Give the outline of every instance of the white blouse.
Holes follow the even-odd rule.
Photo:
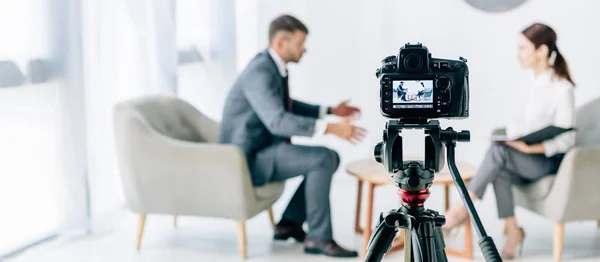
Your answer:
[[[507,128],[507,135],[512,138],[516,138],[519,135],[525,135],[550,125],[566,128],[575,127],[575,117],[574,86],[568,80],[555,76],[553,70],[549,69],[534,78],[531,84],[528,100],[518,119],[509,124]],[[570,131],[543,142],[545,149],[545,155],[548,157],[561,153],[565,153],[575,144],[575,131]]]

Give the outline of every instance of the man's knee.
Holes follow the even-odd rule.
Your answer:
[[[332,164],[335,169],[337,169],[339,167],[340,163],[340,159],[339,155],[336,151],[329,149],[331,150],[329,150],[332,155]]]
[[[340,163],[340,159],[339,154],[335,151],[325,147],[319,147],[318,156],[319,157],[318,166],[322,168],[326,168],[332,170],[332,173],[338,168]]]

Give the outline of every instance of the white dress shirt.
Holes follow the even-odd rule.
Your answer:
[[[520,119],[516,120],[507,126],[507,133],[509,137],[514,138],[518,135],[525,135],[543,128],[550,125],[566,128],[575,127],[575,117],[574,86],[568,80],[555,76],[553,69],[549,69],[533,79],[530,85],[529,96],[527,102],[520,115]],[[544,153],[548,158],[559,153],[566,153],[575,143],[575,131],[568,131],[554,138],[543,142],[545,149]]]
[[[327,106],[321,105],[319,108],[319,119],[316,121],[314,130],[315,130],[313,137],[318,136],[325,134],[327,128],[327,124],[324,120],[320,119],[323,118],[327,113]],[[280,73],[282,77],[286,77],[287,75],[286,63],[283,60],[275,50],[269,47],[268,51],[271,56],[275,62]]]

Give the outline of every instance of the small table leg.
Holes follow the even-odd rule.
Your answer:
[[[362,204],[362,192],[363,182],[360,180],[358,180],[357,202],[356,205],[355,224],[355,232],[358,233],[362,233],[363,231],[360,226],[361,202]]]
[[[464,257],[470,259],[474,258],[473,257],[472,235],[471,229],[472,230],[470,217],[466,222],[465,227],[465,240],[464,244],[465,246]]]
[[[366,220],[365,225],[363,229],[363,256],[365,256],[367,251],[367,247],[372,233],[372,217],[373,207],[374,193],[375,185],[371,183],[367,183],[368,185],[367,197]]]
[[[444,188],[445,202],[445,208],[446,212],[450,207],[449,200],[450,199],[449,194],[449,186],[451,185],[447,184],[444,184]]]

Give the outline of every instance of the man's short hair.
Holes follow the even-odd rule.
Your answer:
[[[283,31],[292,33],[297,30],[299,30],[307,34],[308,34],[308,30],[306,26],[302,22],[296,18],[290,15],[281,15],[275,19],[270,23],[269,30],[269,41],[271,41],[278,32]]]

